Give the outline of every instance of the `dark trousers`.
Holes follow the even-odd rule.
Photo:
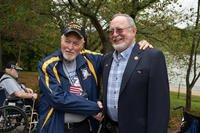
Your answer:
[[[90,125],[88,120],[87,119],[83,121],[78,123],[65,123],[64,125],[64,129],[65,133],[91,133]]]
[[[119,128],[118,123],[113,121],[109,119],[110,120],[108,120],[104,123],[102,123],[101,127],[100,125],[99,133],[119,133]]]

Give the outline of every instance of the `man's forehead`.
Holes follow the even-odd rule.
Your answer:
[[[76,42],[83,42],[84,43],[85,42],[84,38],[81,37],[75,34],[70,34],[66,35],[63,35],[61,38],[61,40],[66,41],[64,40],[68,40]]]
[[[128,26],[128,22],[126,18],[127,17],[122,16],[118,16],[113,19],[112,20],[110,23],[110,27],[112,28],[113,27],[121,27]]]

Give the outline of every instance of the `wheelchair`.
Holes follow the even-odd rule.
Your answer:
[[[34,103],[35,101],[32,102],[32,107],[30,104],[26,104],[26,103],[25,99],[15,98],[6,98],[5,91],[4,89],[0,88],[0,133],[7,132],[16,132],[18,131],[24,133],[32,132],[32,133],[36,132],[36,127],[38,119],[38,115],[36,111],[34,109]]]
[[[174,109],[174,110],[181,109],[182,111],[182,119],[180,127],[180,130],[176,133],[200,133],[200,117],[198,116],[196,116],[192,114],[189,112],[187,112],[183,106],[179,106],[175,108]]]

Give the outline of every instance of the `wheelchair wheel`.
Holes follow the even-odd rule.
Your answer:
[[[0,107],[0,132],[8,132],[12,131],[12,130],[17,128],[19,125],[21,132],[25,132],[27,131],[27,127],[28,123],[27,117],[24,111],[20,108],[19,107],[6,105],[7,106],[4,106]]]

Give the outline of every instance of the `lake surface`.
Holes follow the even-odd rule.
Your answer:
[[[177,62],[179,61],[171,61],[174,63],[167,63],[168,71],[169,80],[170,84],[171,87],[178,88],[180,85],[180,88],[186,88],[186,80],[185,82],[186,77],[186,73],[187,69],[186,66],[183,65],[183,61]],[[199,78],[196,83],[194,87],[193,88],[193,89],[198,90],[200,91],[200,78]],[[198,55],[197,57],[197,61],[199,66],[199,68],[197,69],[199,73],[200,69],[200,55]],[[192,76],[190,77],[193,77],[193,72],[191,74]]]

